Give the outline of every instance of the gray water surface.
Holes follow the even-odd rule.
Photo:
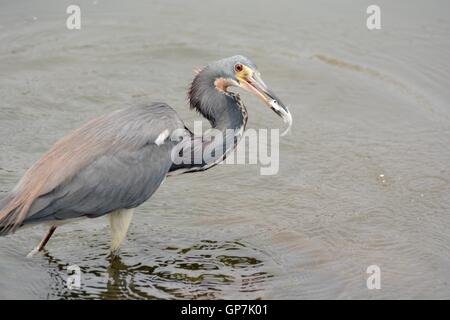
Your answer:
[[[366,9],[373,1],[236,1],[120,1],[78,1],[82,10],[82,30],[70,31],[65,26],[69,1],[0,1],[0,192],[5,194],[49,147],[67,132],[96,116],[144,101],[164,101],[174,107],[189,125],[200,116],[189,110],[185,97],[193,68],[235,54],[245,54],[257,64],[264,79],[290,108],[295,122],[290,134],[280,140],[280,172],[273,176],[260,176],[258,166],[219,166],[206,172],[169,178],[149,201],[138,209],[120,258],[109,259],[109,229],[105,218],[77,222],[59,228],[44,252],[31,259],[24,258],[46,231],[43,227],[30,228],[0,239],[0,298],[16,299],[103,298],[227,298],[312,299],[323,298],[450,298],[450,75],[450,22],[448,1],[377,1],[382,10],[382,30],[370,31],[366,29]],[[241,94],[249,112],[249,128],[277,128],[283,125],[278,117],[248,94]],[[82,269],[82,287],[76,291],[66,287],[67,267],[74,264]],[[381,290],[367,290],[367,266],[378,265],[381,269]]]

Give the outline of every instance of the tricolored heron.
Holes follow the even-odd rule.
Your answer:
[[[0,235],[9,234],[24,226],[45,223],[50,226],[49,231],[30,255],[42,250],[58,226],[81,217],[93,218],[109,215],[112,235],[111,251],[116,252],[125,238],[135,208],[150,198],[168,175],[177,172],[194,172],[208,169],[225,159],[227,153],[234,149],[242,135],[247,123],[247,111],[238,94],[228,91],[231,86],[241,87],[257,96],[287,123],[289,129],[292,119],[288,109],[263,82],[256,67],[248,58],[238,55],[211,63],[197,72],[188,92],[190,106],[210,121],[211,127],[223,133],[223,139],[206,139],[202,136],[194,136],[172,108],[163,102],[116,111],[88,122],[59,141],[39,160],[28,170],[13,190],[0,201]],[[172,155],[176,147],[179,153],[191,155],[195,158],[205,147],[210,147],[220,143],[213,156],[208,158],[201,157],[202,161],[189,161],[174,164]],[[170,134],[176,131],[181,132],[182,140],[171,139]]]

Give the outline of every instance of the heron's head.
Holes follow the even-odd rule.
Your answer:
[[[201,99],[196,100],[194,95],[202,93],[201,87],[210,87],[212,81],[215,89],[220,92],[226,94],[229,87],[239,87],[253,94],[278,115],[282,118],[284,122],[288,124],[288,128],[282,134],[288,133],[292,123],[292,118],[288,109],[274,93],[264,82],[255,64],[249,59],[241,55],[237,55],[211,63],[199,72],[192,85],[190,95],[191,103],[195,108],[199,109],[195,102],[201,103]]]

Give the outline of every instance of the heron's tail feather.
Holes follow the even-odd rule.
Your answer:
[[[6,216],[6,217],[1,219],[0,222],[0,236],[5,236],[11,233],[12,233],[12,225],[7,222],[9,219],[10,221],[10,217]]]
[[[7,196],[0,200],[0,236],[4,236],[8,234],[12,233],[21,225],[23,220],[22,215],[23,210],[25,209],[23,205],[18,205],[14,203],[12,196]]]
[[[9,201],[7,196],[3,196],[5,197],[0,198],[0,212],[4,210],[3,209]],[[6,234],[4,228],[3,226],[2,228],[2,220],[4,219],[0,219],[0,236],[4,235]]]
[[[14,232],[17,227],[14,222],[15,218],[15,214],[16,210],[11,210],[13,211],[6,212],[0,211],[1,212],[0,221],[0,236],[4,236],[13,232]]]

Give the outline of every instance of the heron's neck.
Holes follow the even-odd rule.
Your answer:
[[[210,120],[211,126],[215,129],[223,131],[228,130],[244,131],[247,123],[248,116],[247,111],[238,94],[227,92],[223,93],[219,92],[218,94],[224,95],[224,103],[218,108],[223,110],[219,113],[217,113],[215,117]]]
[[[189,96],[191,108],[195,109],[209,121],[213,130],[206,130],[202,136],[191,136],[177,145],[177,151],[181,151],[186,160],[181,163],[174,163],[170,169],[171,174],[175,171],[184,173],[207,170],[224,160],[228,153],[235,149],[243,134],[247,121],[247,112],[238,94],[230,92],[218,90],[214,85],[214,78],[208,80],[207,78],[197,76],[194,80],[189,91]],[[205,150],[213,150],[213,152],[205,152]],[[200,161],[193,161],[196,159],[200,159]],[[199,145],[203,147],[195,147]]]
[[[229,152],[233,151],[243,136],[248,118],[246,108],[240,99],[239,95],[231,92],[222,92],[218,91],[216,94],[221,96],[215,99],[216,103],[213,107],[205,110],[214,110],[214,112],[209,114],[207,118],[210,122],[212,129],[206,130],[201,138],[203,142],[204,149],[213,150],[215,154],[203,153],[204,160],[200,170],[205,170],[210,168],[224,160]],[[216,101],[222,101],[219,103]]]
[[[196,110],[209,121],[213,128],[223,131],[227,129],[239,130],[245,128],[247,120],[247,112],[243,104],[240,99],[239,95],[226,91],[226,86],[227,80],[223,78],[219,71],[216,71],[210,68],[205,68],[196,75],[191,85],[188,95],[191,108]]]

